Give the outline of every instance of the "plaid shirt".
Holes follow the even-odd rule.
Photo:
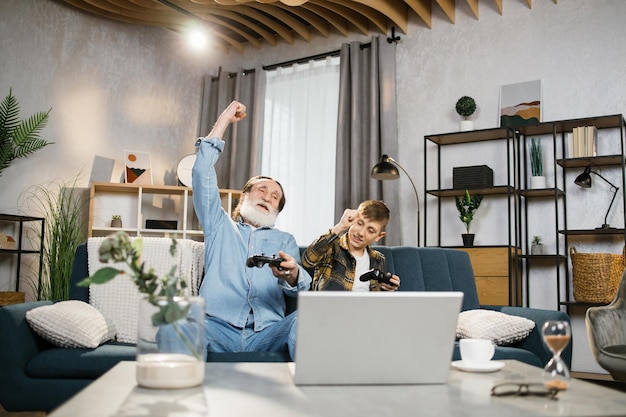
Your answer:
[[[302,265],[307,268],[314,268],[312,290],[318,291],[322,290],[351,291],[355,278],[356,259],[349,252],[347,237],[347,233],[340,237],[329,231],[329,233],[322,235],[307,248],[302,256]],[[370,259],[370,268],[376,268],[384,272],[386,260],[383,254],[366,246]],[[380,283],[375,280],[370,280],[370,291],[381,291]]]

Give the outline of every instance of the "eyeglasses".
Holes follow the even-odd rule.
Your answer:
[[[541,396],[548,397],[553,400],[558,400],[557,395],[560,389],[546,387],[544,384],[538,383],[518,383],[507,382],[495,385],[491,388],[491,396]]]

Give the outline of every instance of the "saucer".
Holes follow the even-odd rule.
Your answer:
[[[481,372],[485,373],[490,372],[494,372],[499,370],[505,366],[505,362],[491,361],[487,362],[483,364],[472,364],[466,363],[461,360],[457,361],[454,361],[450,364],[454,367],[462,371],[471,372]]]

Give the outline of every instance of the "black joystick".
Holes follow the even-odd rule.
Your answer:
[[[284,269],[279,265],[285,260],[275,255],[269,256],[265,256],[263,253],[258,255],[254,255],[248,258],[246,262],[246,267],[256,267],[261,268],[264,264],[269,264],[275,266],[280,270]]]
[[[384,273],[378,269],[373,269],[360,276],[360,281],[368,281],[374,279],[380,283],[384,283],[391,284],[390,280],[393,275],[389,272]]]

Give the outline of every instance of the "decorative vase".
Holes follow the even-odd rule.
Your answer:
[[[464,233],[463,235],[462,233],[463,246],[466,247],[473,247],[474,239],[475,234],[470,234]]]
[[[530,188],[533,189],[545,189],[546,187],[546,177],[544,176],[531,176],[530,181]]]
[[[122,226],[122,220],[120,219],[112,219],[111,222],[111,227],[114,228],[121,228]]]
[[[472,120],[464,120],[460,121],[460,131],[469,131],[473,130],[474,126],[474,124]]]
[[[543,254],[543,244],[531,244],[531,255],[539,255]]]
[[[205,315],[204,299],[200,297],[175,297],[171,298],[161,297],[157,298],[157,305],[152,304],[146,296],[140,301],[138,319],[137,362],[136,379],[139,386],[147,388],[168,389],[186,388],[200,385],[204,379],[205,359],[204,319]],[[171,321],[170,316],[181,317],[175,321]],[[164,320],[172,322],[164,324]]]

